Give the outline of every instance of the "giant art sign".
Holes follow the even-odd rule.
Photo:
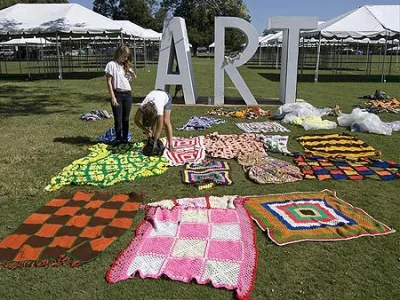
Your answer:
[[[215,46],[214,69],[214,104],[219,105],[224,104],[224,75],[227,74],[241,95],[247,105],[256,105],[257,102],[237,68],[247,62],[255,53],[258,47],[258,36],[254,26],[245,20],[234,17],[215,17]],[[156,88],[169,91],[169,85],[182,85],[184,97],[186,104],[195,104],[197,98],[191,58],[190,46],[184,19],[175,17],[165,22],[161,43],[156,82]],[[283,104],[288,103],[294,103],[296,99],[297,73],[298,61],[299,35],[300,30],[309,30],[317,28],[318,19],[314,17],[272,17],[269,21],[268,29],[283,31],[282,54],[280,82],[280,100]],[[233,28],[241,31],[247,37],[247,44],[239,56],[234,59],[227,59],[225,55],[225,28]],[[175,55],[179,68],[179,73],[172,69]]]

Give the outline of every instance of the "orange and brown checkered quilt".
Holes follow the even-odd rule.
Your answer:
[[[113,195],[104,192],[88,193],[78,191],[65,193],[50,201],[30,216],[11,234],[5,237],[0,243],[0,265],[9,268],[45,266],[59,266],[63,264],[69,264],[76,266],[94,259],[131,227],[133,219],[143,200],[143,196],[137,193]]]

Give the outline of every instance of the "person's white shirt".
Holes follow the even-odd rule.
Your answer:
[[[118,63],[115,61],[111,61],[106,65],[105,69],[105,73],[111,75],[112,77],[112,83],[113,89],[123,91],[131,91],[131,86],[127,76],[126,75],[123,66]]]
[[[159,90],[154,90],[147,94],[145,98],[140,105],[141,109],[146,103],[153,102],[154,102],[157,112],[157,116],[162,116],[164,113],[164,108],[166,104],[167,104],[169,100],[169,96],[166,92]]]

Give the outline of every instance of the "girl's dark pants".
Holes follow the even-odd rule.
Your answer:
[[[132,96],[131,91],[118,91],[114,90],[114,94],[119,105],[118,107],[112,106],[112,112],[113,110],[115,128],[116,136],[117,141],[128,141],[129,124],[130,114],[132,103]]]

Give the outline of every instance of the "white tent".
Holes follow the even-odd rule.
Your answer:
[[[113,21],[78,4],[16,4],[0,11],[0,35],[16,35],[29,34],[34,35],[52,33],[94,34],[113,33],[117,33],[121,32],[121,27]]]
[[[123,34],[125,35],[137,37],[148,40],[161,40],[161,33],[158,33],[153,30],[149,29],[146,29],[129,21],[125,20],[115,20],[113,21],[119,25],[122,29]]]
[[[23,37],[19,39],[13,39],[6,41],[0,43],[0,45],[5,46],[24,45],[53,45],[54,43],[44,38],[35,38],[37,37],[29,38],[25,38]]]
[[[313,37],[321,35],[322,37],[329,38],[346,38],[350,37],[358,39],[366,38],[377,38],[394,36],[400,32],[400,5],[365,5],[360,7],[335,18],[328,21],[318,26],[318,29],[305,32],[302,35],[306,37]]]

